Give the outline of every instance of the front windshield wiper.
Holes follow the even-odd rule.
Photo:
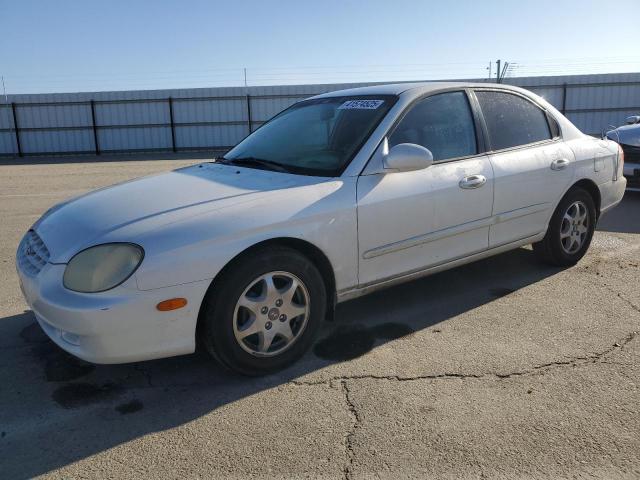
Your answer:
[[[288,173],[290,170],[286,166],[274,161],[253,157],[241,157],[233,159],[228,159],[224,157],[220,157],[216,160],[222,163],[235,165],[242,166],[252,166],[263,167],[270,170]]]

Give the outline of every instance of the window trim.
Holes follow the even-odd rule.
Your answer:
[[[562,131],[559,123],[546,107],[540,104],[534,99],[522,93],[508,89],[496,87],[472,87],[473,94],[479,114],[482,119],[483,133],[485,139],[486,153],[493,154],[518,150],[529,147],[555,143],[562,140]],[[553,120],[557,126],[558,135],[547,139],[525,144],[521,144],[506,148],[493,150],[485,117],[475,92],[488,91],[512,95],[520,97],[537,107],[544,115],[550,135],[553,135],[554,133],[550,120]]]
[[[562,137],[562,131],[559,123],[551,113],[547,110],[545,110],[551,133],[553,134],[555,130],[556,134],[551,138],[554,139],[558,139]]]
[[[396,119],[383,136],[380,144],[385,138],[389,139],[405,116],[420,102],[436,95],[460,92],[465,94],[473,121],[476,141],[476,148],[477,152],[475,154],[440,160],[434,160],[433,164],[435,165],[474,158],[487,154],[486,147],[485,138],[481,128],[480,120],[481,120],[474,108],[469,88],[457,86],[435,91],[429,92],[412,100]],[[363,171],[369,163],[368,161]]]

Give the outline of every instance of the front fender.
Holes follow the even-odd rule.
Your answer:
[[[311,243],[325,254],[334,268],[337,289],[349,288],[357,284],[357,235],[355,189],[355,178],[344,178],[316,185],[311,189],[303,187],[236,205],[212,213],[193,217],[138,236],[136,242],[145,247],[145,260],[136,273],[136,279],[139,289],[148,290],[214,278],[226,264],[243,251],[261,242],[284,237],[298,239]]]

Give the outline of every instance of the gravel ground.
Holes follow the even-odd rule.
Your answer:
[[[59,160],[0,166],[0,478],[54,477],[59,478],[293,477],[336,478],[640,478],[640,194],[628,192],[622,204],[602,219],[589,254],[570,270],[538,265],[529,249],[524,248],[340,305],[336,321],[325,325],[314,348],[294,367],[267,378],[249,379],[228,374],[201,353],[157,361],[100,367],[71,358],[49,341],[39,329],[21,297],[14,268],[14,252],[23,233],[52,203],[94,188],[196,162],[195,158],[185,160],[88,162]]]

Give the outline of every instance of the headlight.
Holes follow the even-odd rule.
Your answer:
[[[91,247],[76,254],[69,262],[64,272],[63,283],[66,288],[77,292],[90,293],[102,292],[113,288],[121,284],[133,274],[140,264],[144,256],[144,251],[140,246],[128,243],[112,243]]]

